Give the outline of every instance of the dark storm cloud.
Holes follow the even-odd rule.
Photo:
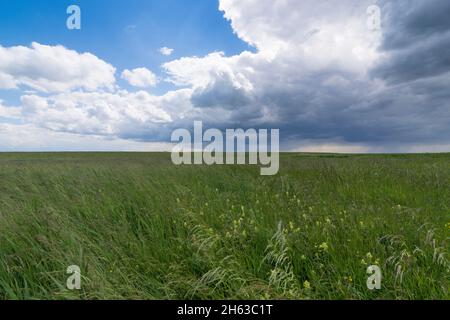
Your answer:
[[[372,74],[377,77],[383,78],[389,82],[396,83],[414,80],[426,77],[431,77],[443,74],[450,71],[450,33],[438,38],[423,42],[415,46],[393,52],[388,60],[384,62],[374,69]]]
[[[440,35],[450,30],[450,21],[449,17],[450,11],[450,1],[446,0],[402,0],[392,1],[382,1],[383,24],[386,29],[384,33],[383,50],[392,50],[401,49],[410,46],[435,35]]]
[[[243,88],[239,88],[233,85],[232,81],[227,74],[218,77],[211,83],[207,87],[200,90],[195,90],[191,98],[192,104],[200,108],[215,108],[234,109],[245,106],[251,103],[251,98]]]
[[[387,58],[383,61],[373,70],[372,75],[393,83],[397,83],[440,75],[450,71],[450,0],[431,0],[427,1],[389,1],[383,5],[384,19],[383,41],[380,50],[387,54]]]

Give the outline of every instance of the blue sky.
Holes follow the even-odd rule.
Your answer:
[[[446,0],[341,0],[337,2],[321,0],[125,0],[2,0],[0,4],[0,151],[83,150],[149,151],[170,149],[170,135],[176,128],[191,128],[195,121],[202,120],[205,128],[273,128],[280,129],[281,149],[289,151],[361,152],[429,152],[450,150],[450,51],[450,2]],[[67,30],[67,7],[74,4],[81,8],[81,30]],[[171,54],[161,54],[161,47],[173,49]]]

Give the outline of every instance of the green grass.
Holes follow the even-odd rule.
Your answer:
[[[448,246],[450,222],[450,155],[376,155],[346,156],[340,155],[282,154],[279,175],[263,178],[256,166],[172,166],[169,154],[106,153],[102,154],[36,154],[0,154],[0,299],[314,299],[449,299],[449,273]],[[368,291],[366,268],[377,263],[383,271],[382,291]],[[82,274],[82,291],[66,290],[66,267],[79,264]]]

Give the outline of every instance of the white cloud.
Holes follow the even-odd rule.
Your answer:
[[[336,60],[336,58],[349,60],[353,58],[352,49],[359,47],[366,49],[372,44],[374,33],[368,31],[366,10],[369,5],[373,4],[372,0],[355,1],[351,0],[342,0],[337,4],[330,1],[302,0],[303,1],[293,0],[274,1],[266,0],[220,0],[220,10],[224,11],[224,16],[230,20],[235,33],[243,40],[257,47],[259,51],[272,57],[281,51],[290,51],[294,50],[293,54],[300,55],[305,55],[311,58]]]
[[[79,92],[63,93],[46,97],[34,95],[25,95],[21,97],[20,115],[21,119],[36,126],[59,132],[66,132],[80,134],[128,138],[138,140],[150,140],[150,136],[156,138],[161,133],[158,128],[173,121],[171,115],[161,107],[166,103],[177,106],[176,102],[169,94],[161,97],[153,96],[144,91],[132,92],[121,90],[114,93],[100,92]],[[174,113],[174,109],[166,108],[169,112]],[[9,114],[10,117],[17,114],[17,107],[14,114]],[[179,94],[174,97],[178,99],[183,95]],[[0,116],[3,109],[0,108]]]
[[[287,0],[274,2],[270,0],[220,0],[220,9],[224,11],[224,16],[230,20],[235,33],[243,40],[254,45],[258,49],[256,53],[244,52],[239,55],[227,57],[221,52],[215,52],[203,57],[186,57],[166,63],[162,66],[170,76],[169,81],[178,85],[198,87],[206,87],[226,74],[234,86],[249,88],[261,86],[266,83],[272,85],[275,76],[280,85],[284,82],[288,87],[300,79],[329,70],[336,72],[347,72],[357,76],[363,76],[378,58],[377,47],[380,42],[380,33],[368,31],[366,24],[367,19],[366,8],[372,2],[368,0],[361,1],[343,0],[337,6],[330,2],[310,0]]]
[[[167,56],[173,55],[172,54],[174,50],[174,49],[166,47],[163,47],[159,49],[159,51],[162,55]]]
[[[233,85],[239,88],[244,87],[250,90],[252,86],[244,74],[248,70],[242,69],[242,72],[237,71],[238,67],[237,63],[238,63],[241,56],[225,57],[223,52],[215,52],[203,57],[186,57],[163,64],[163,68],[170,77],[168,81],[180,86],[205,87],[212,82],[218,77],[225,75],[228,75],[233,83]],[[247,52],[241,55],[251,55]]]
[[[146,88],[155,86],[158,82],[157,76],[149,70],[145,68],[137,68],[130,71],[127,69],[122,72],[121,78],[127,81],[130,85],[141,88]]]
[[[30,47],[19,46],[7,47],[0,46],[0,89],[10,89],[25,86],[43,92],[61,92],[78,89],[83,89],[89,91],[94,91],[102,88],[113,89],[115,81],[115,68],[109,64],[89,53],[79,53],[61,46],[54,46],[42,45],[33,41]]]

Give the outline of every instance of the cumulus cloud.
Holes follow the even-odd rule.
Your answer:
[[[230,110],[228,119],[220,118],[236,123],[251,125],[265,124],[285,128],[285,132],[302,124],[302,128],[296,128],[297,132],[305,134],[308,129],[315,128],[308,135],[316,135],[323,123],[318,123],[321,116],[357,102],[359,98],[355,93],[368,84],[365,75],[378,56],[377,49],[380,39],[380,34],[376,32],[368,32],[366,25],[366,6],[361,2],[345,1],[338,11],[328,2],[318,6],[316,1],[299,1],[290,0],[274,3],[270,1],[237,1],[225,0],[220,2],[220,7],[231,23],[237,35],[258,48],[256,53],[244,52],[236,56],[227,57],[222,53],[218,52],[202,57],[188,57],[169,62],[163,65],[173,83],[182,86],[190,86],[195,89],[191,101],[194,107],[203,108],[220,108]],[[335,135],[334,129],[332,132],[324,132],[320,135]]]
[[[168,82],[169,81],[179,86],[192,86],[193,88],[206,87],[216,80],[217,77],[227,76],[234,87],[247,89],[248,90],[252,89],[252,85],[245,75],[244,73],[252,70],[245,70],[245,65],[242,71],[237,70],[237,64],[242,56],[246,56],[250,53],[246,52],[240,56],[226,57],[223,52],[215,52],[203,57],[186,57],[163,64],[163,68],[169,76]]]
[[[61,46],[49,46],[33,42],[30,47],[19,46],[7,47],[0,46],[0,89],[10,89],[22,86],[28,87],[43,92],[60,92],[78,89],[83,89],[89,91],[93,91],[104,88],[111,89],[114,87],[115,79],[115,68],[97,57],[89,53],[79,53]]]
[[[193,87],[191,102],[194,109],[200,108],[209,113],[211,108],[219,111],[222,122],[243,126],[264,126],[280,128],[284,139],[291,141],[341,141],[340,145],[347,143],[370,147],[418,143],[436,143],[450,139],[448,91],[445,84],[449,82],[448,38],[449,32],[448,20],[442,18],[442,12],[448,4],[443,1],[381,1],[383,30],[369,30],[367,26],[367,9],[374,1],[340,1],[338,5],[328,1],[290,0],[275,2],[267,0],[220,0],[220,8],[239,37],[257,48],[257,53],[244,52],[237,56],[227,57],[220,53],[213,53],[204,57],[181,58],[163,65],[174,84]],[[415,41],[416,28],[424,35],[420,43]],[[409,9],[410,15],[403,15],[405,6]],[[399,31],[405,36],[398,36]]]
[[[174,51],[174,49],[166,47],[163,47],[159,49],[159,51],[162,55],[167,56],[171,56]]]
[[[156,85],[158,81],[157,77],[154,73],[149,70],[145,68],[138,68],[131,70],[131,71],[127,69],[122,72],[121,78],[127,81],[130,85],[141,88],[145,88],[152,87]]]
[[[155,97],[142,90],[131,94],[125,90],[114,93],[98,92],[79,92],[63,93],[46,97],[34,95],[25,95],[21,97],[22,106],[21,111],[21,117],[29,123],[55,131],[89,135],[100,135],[114,137],[138,138],[143,135],[151,136],[156,134],[158,126],[172,121],[170,115],[159,106],[161,98]]]

